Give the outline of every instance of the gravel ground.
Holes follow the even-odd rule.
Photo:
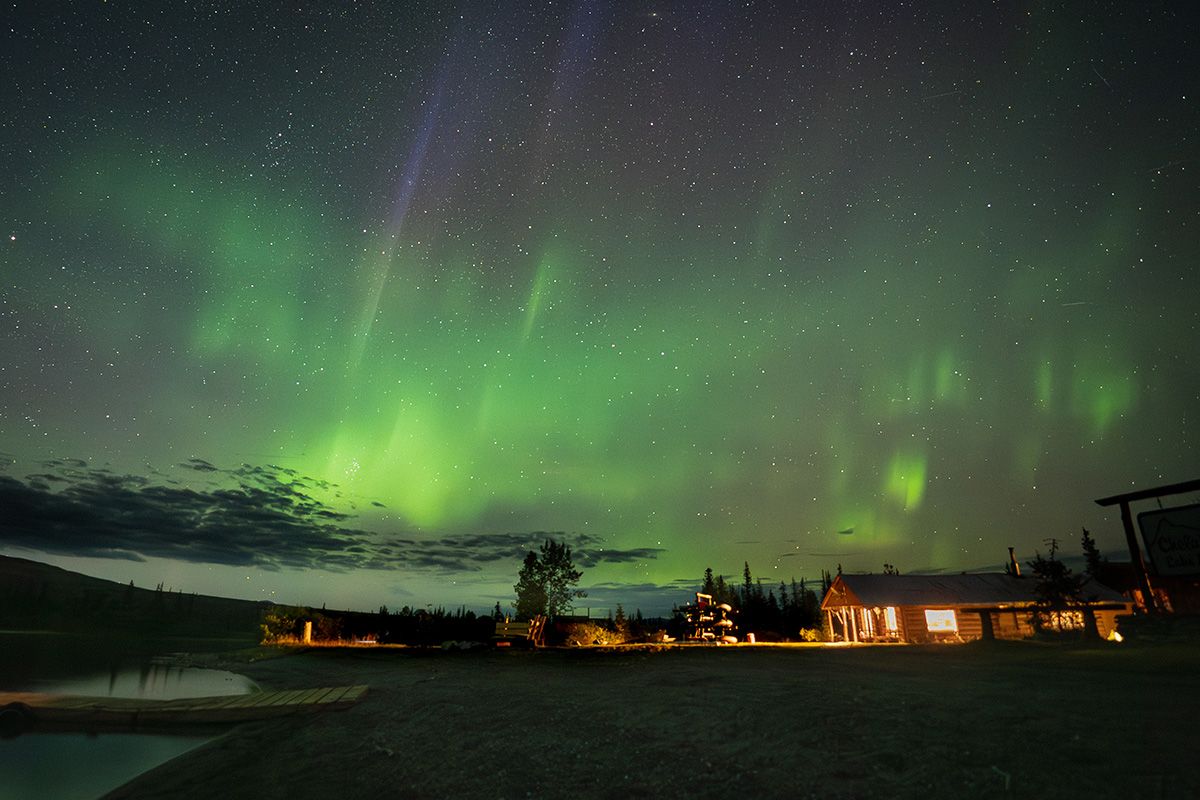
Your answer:
[[[217,740],[153,770],[107,796],[111,798],[471,798],[639,797],[894,798],[1200,798],[1200,773],[1197,769],[1200,646],[1189,640],[1089,647],[1029,642],[917,647],[758,647],[450,652],[395,649],[318,649],[232,666],[269,689],[368,683],[371,692],[351,710],[239,726]]]

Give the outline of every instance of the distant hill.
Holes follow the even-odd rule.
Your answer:
[[[49,630],[75,632],[107,632],[146,636],[240,639],[257,642],[261,633],[259,626],[270,603],[141,588],[92,577],[30,560],[0,556],[0,629],[19,630]]]

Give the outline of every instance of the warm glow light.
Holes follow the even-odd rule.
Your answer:
[[[928,632],[949,632],[954,633],[958,631],[955,613],[952,609],[948,610],[940,610],[926,609],[925,614]]]
[[[865,638],[875,637],[875,616],[871,609],[863,608],[861,611],[861,627],[862,625],[861,636]]]
[[[1083,612],[1075,611],[1050,611],[1048,612],[1039,612],[1040,624],[1059,632],[1075,630],[1081,630],[1084,625]]]

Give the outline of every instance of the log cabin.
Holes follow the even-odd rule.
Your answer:
[[[1036,582],[1030,578],[1014,577],[1004,572],[949,575],[838,574],[821,603],[835,642],[902,642],[906,643],[961,642],[985,638],[1008,639],[1028,638],[1034,634],[1034,616],[1037,611]],[[1088,617],[1093,615],[1099,637],[1108,638],[1115,632],[1118,615],[1132,614],[1132,602],[1115,591],[1095,582],[1086,583],[1081,596],[1088,599],[1076,608],[1057,613],[1053,621],[1060,630],[1083,629]]]

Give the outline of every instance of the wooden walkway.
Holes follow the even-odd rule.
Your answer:
[[[5,729],[90,731],[95,729],[118,730],[156,729],[234,723],[301,713],[346,709],[358,702],[367,691],[367,685],[265,692],[237,695],[159,700],[133,698],[87,697],[32,693],[0,693],[0,721]]]

